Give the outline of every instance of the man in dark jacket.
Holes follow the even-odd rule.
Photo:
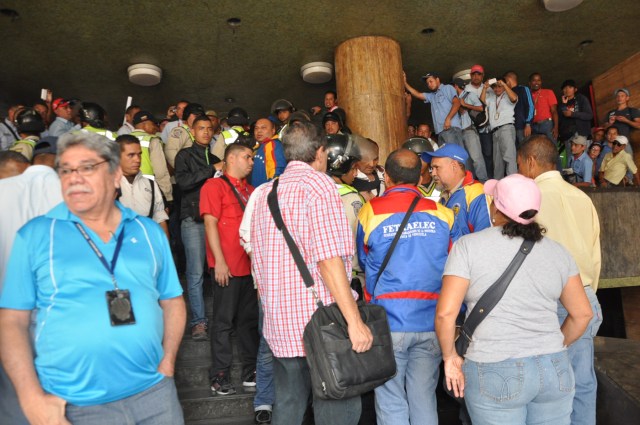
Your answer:
[[[203,294],[203,279],[205,255],[205,233],[203,221],[199,211],[199,205],[200,191],[207,179],[214,177],[216,170],[220,169],[222,165],[221,160],[209,152],[209,145],[213,132],[213,125],[207,115],[197,117],[192,124],[192,128],[194,139],[193,145],[178,152],[175,161],[175,179],[182,193],[180,209],[181,231],[187,261],[186,272],[188,295],[192,318],[190,324],[193,340],[207,340],[207,320],[205,314]]]
[[[558,138],[560,149],[562,149],[562,142],[564,145],[567,159],[571,154],[571,141],[576,134],[586,137],[589,137],[591,129],[591,121],[593,117],[592,109],[589,100],[583,95],[577,92],[576,82],[573,80],[565,80],[561,86],[562,94],[561,103],[558,108],[559,124]]]

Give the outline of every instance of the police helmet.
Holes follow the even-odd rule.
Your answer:
[[[425,138],[421,137],[413,137],[408,139],[403,143],[402,148],[408,149],[419,155],[424,152],[433,152],[434,149],[430,141]]]
[[[95,103],[87,102],[82,102],[80,106],[79,113],[80,120],[87,123],[93,127],[101,129],[106,128],[105,114],[105,110],[99,105]]]
[[[273,115],[277,115],[280,110],[288,110],[292,113],[295,109],[292,103],[289,101],[285,99],[278,99],[272,104],[271,108],[271,112]]]
[[[294,112],[290,115],[289,122],[291,124],[297,121],[302,122],[311,122],[311,118],[309,114],[309,113],[304,110],[298,110]]]
[[[45,125],[41,115],[38,112],[31,108],[27,108],[20,111],[16,117],[17,129],[19,133],[24,133],[29,134],[38,135],[45,130]]]
[[[352,135],[338,134],[326,135],[327,143],[326,147],[327,155],[327,170],[329,174],[339,177],[347,173],[351,170],[353,163],[361,159],[359,149]]]
[[[247,112],[243,108],[239,107],[234,107],[228,112],[227,119],[228,124],[232,126],[237,125],[247,125],[249,121],[249,117]]]

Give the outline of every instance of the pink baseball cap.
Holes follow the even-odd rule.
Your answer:
[[[471,66],[471,70],[470,73],[472,74],[477,72],[478,73],[484,74],[484,70],[482,66],[478,64]]]
[[[520,174],[512,174],[500,180],[491,179],[484,183],[484,193],[493,197],[494,204],[498,210],[511,219],[522,224],[529,224],[534,221],[533,217],[528,219],[522,218],[521,214],[527,211],[532,210],[539,211],[541,202],[541,195],[535,181]]]

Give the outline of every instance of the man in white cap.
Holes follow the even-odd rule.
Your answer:
[[[628,138],[622,135],[618,135],[612,143],[612,151],[606,154],[602,162],[599,172],[601,185],[602,187],[613,186],[622,186],[632,183],[624,180],[628,170],[633,176],[633,184],[640,185],[640,178],[637,167],[634,162],[633,158],[625,151],[625,147],[628,143]]]

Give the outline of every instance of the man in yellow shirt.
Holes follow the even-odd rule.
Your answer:
[[[601,185],[602,187],[613,186],[618,186],[625,185],[624,179],[628,169],[632,173],[635,185],[640,185],[640,178],[637,167],[631,155],[624,150],[628,142],[628,138],[622,135],[618,135],[612,143],[612,151],[606,154],[603,159],[599,172]]]
[[[593,317],[584,334],[568,348],[569,355],[575,376],[575,393],[571,423],[595,425],[597,383],[594,369],[593,340],[602,321],[602,312],[595,294],[598,283],[601,265],[601,256],[599,235],[600,229],[598,214],[591,200],[584,192],[565,181],[556,169],[558,154],[556,147],[545,135],[535,135],[526,139],[518,151],[517,162],[520,174],[534,179],[540,190],[542,198],[540,210],[536,216],[536,221],[547,230],[545,236],[563,245],[572,255],[578,266],[585,291],[592,307]],[[567,310],[559,302],[558,309],[559,322],[562,324],[567,316]]]

